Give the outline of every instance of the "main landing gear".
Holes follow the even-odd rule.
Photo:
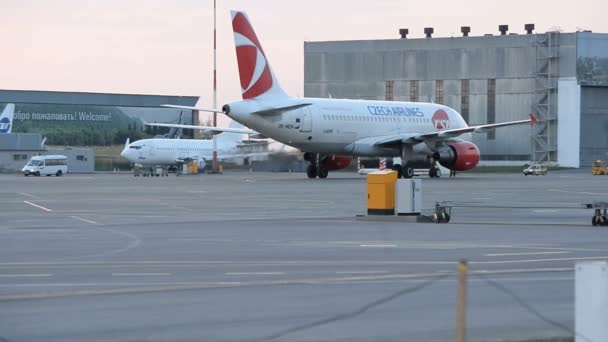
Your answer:
[[[412,178],[414,174],[414,170],[412,166],[407,163],[406,163],[404,168],[402,165],[398,164],[393,165],[392,169],[398,173],[398,178]]]
[[[322,178],[327,178],[329,172],[327,168],[323,164],[323,160],[328,156],[325,156],[313,153],[308,153],[308,152],[304,154],[304,160],[309,161],[310,163],[307,168],[307,178],[315,178],[317,177]]]
[[[412,178],[414,174],[414,166],[423,167],[427,167],[429,163],[423,162],[417,163],[407,162],[406,161],[405,166],[398,164],[394,164],[392,168],[393,170],[398,172],[398,178]],[[437,162],[433,159],[430,159],[430,167],[428,172],[429,178],[438,178],[442,176],[441,169],[437,166]]]
[[[441,171],[437,165],[437,162],[435,158],[431,156],[430,160],[429,177],[432,178],[437,178],[441,177]]]

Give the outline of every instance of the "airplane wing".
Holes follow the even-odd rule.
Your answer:
[[[300,103],[294,104],[291,102],[287,102],[283,103],[279,103],[278,105],[269,106],[262,105],[259,110],[251,112],[251,114],[255,114],[263,116],[266,115],[274,115],[312,105],[312,103]],[[217,113],[224,113],[223,109],[214,109],[195,107],[165,104],[160,107],[195,110],[199,111]]]
[[[144,123],[148,126],[165,127],[181,128],[192,129],[197,129],[209,134],[215,135],[221,133],[227,132],[228,133],[237,133],[244,134],[259,135],[259,133],[255,131],[247,129],[235,128],[225,128],[209,126],[187,125],[179,124],[155,123]]]
[[[490,124],[471,126],[463,128],[451,129],[446,130],[420,134],[411,133],[397,134],[389,136],[382,136],[378,138],[374,145],[389,145],[397,143],[405,143],[416,144],[414,143],[433,141],[447,139],[457,137],[463,134],[470,133],[482,133],[501,127],[531,123],[532,126],[536,124],[536,118],[532,115],[530,115],[530,119]]]
[[[199,111],[217,113],[223,113],[223,110],[221,109],[199,108],[201,107],[186,106],[176,105],[164,104],[160,106],[163,107],[181,109],[195,110]]]
[[[242,158],[259,157],[265,157],[271,154],[269,153],[271,152],[260,152],[258,153],[254,153],[234,154],[218,155],[218,159],[223,160],[229,160]]]

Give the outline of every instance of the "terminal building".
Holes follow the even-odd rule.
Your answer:
[[[567,167],[589,167],[595,159],[608,159],[608,35],[589,32],[565,33],[561,32],[533,33],[534,25],[528,23],[522,33],[509,33],[507,25],[500,25],[497,33],[470,37],[470,27],[461,27],[462,37],[434,38],[432,28],[425,28],[426,38],[409,39],[407,29],[399,29],[401,36],[395,39],[316,42],[304,42],[304,92],[306,97],[326,97],[442,103],[457,110],[470,125],[527,119],[532,112],[539,121],[535,127],[525,126],[508,127],[482,134],[473,134],[473,142],[480,147],[482,163],[486,165],[521,165],[528,162],[541,162]]]
[[[15,103],[12,133],[0,135],[0,172],[12,172],[20,170],[33,155],[48,154],[64,154],[74,161],[68,164],[74,166],[73,172],[92,172],[95,164],[95,157],[116,160],[121,157],[117,154],[112,156],[95,154],[85,148],[118,145],[123,145],[128,137],[132,141],[144,138],[165,135],[169,129],[144,130],[144,122],[177,123],[199,125],[199,112],[195,111],[159,107],[164,104],[195,106],[199,98],[194,96],[145,95],[71,92],[10,90],[0,90],[0,109],[8,103]],[[185,130],[184,137],[192,137],[190,130]],[[107,163],[108,168],[112,169],[112,162]]]

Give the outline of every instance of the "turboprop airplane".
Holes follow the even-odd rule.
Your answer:
[[[213,140],[151,138],[153,139],[143,139],[130,143],[128,139],[122,152],[121,156],[150,173],[155,174],[154,167],[173,166],[183,164],[192,161],[197,162],[200,169],[202,169],[206,166],[207,162],[213,159]],[[255,132],[245,129],[234,127],[239,124],[232,122],[230,128],[200,127],[205,129],[211,133],[219,133],[216,138],[218,157],[219,160],[231,160],[266,155],[269,153],[240,153],[238,149],[241,142],[243,134],[250,134]],[[160,126],[165,127],[172,124],[163,124],[149,123],[150,126]]]
[[[530,119],[482,125],[469,126],[457,111],[444,105],[431,103],[313,98],[292,98],[283,91],[245,12],[231,11],[232,23],[243,100],[229,103],[218,109],[166,105],[166,107],[193,109],[210,112],[222,112],[234,120],[268,137],[304,151],[304,159],[310,162],[306,172],[309,178],[326,178],[329,171],[347,167],[352,161],[352,156],[401,157],[401,165],[393,165],[400,177],[411,178],[414,172],[413,166],[419,162],[430,164],[429,174],[432,178],[438,176],[437,163],[453,170],[462,171],[474,168],[479,163],[480,155],[478,147],[470,141],[470,133],[485,132],[501,127],[530,123],[534,124],[536,120],[531,114]]]
[[[5,107],[0,116],[0,133],[11,133],[15,106],[13,103],[8,103]]]

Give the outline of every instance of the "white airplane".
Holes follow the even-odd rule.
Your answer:
[[[431,166],[429,173],[431,177],[437,176],[437,162],[450,169],[462,171],[474,168],[480,159],[480,152],[476,145],[469,141],[471,132],[485,132],[500,127],[536,122],[531,114],[530,119],[474,126],[469,126],[457,111],[447,106],[432,103],[312,98],[290,98],[280,86],[277,78],[245,13],[232,11],[232,24],[243,100],[229,103],[218,109],[165,105],[166,107],[183,108],[211,112],[223,112],[234,120],[270,138],[305,151],[304,158],[310,162],[307,171],[308,178],[326,178],[329,171],[347,167],[352,161],[352,156],[401,157],[402,164],[393,166],[400,176],[412,178],[414,165],[421,162]]]
[[[151,138],[153,139],[143,139],[130,143],[128,139],[120,155],[132,163],[141,165],[144,168],[152,168],[158,166],[170,166],[179,165],[188,162],[193,161],[197,162],[200,169],[204,168],[207,162],[213,159],[213,140]],[[217,145],[217,154],[219,160],[231,160],[266,155],[269,153],[239,153],[238,148],[242,141],[242,133],[252,133],[251,130],[232,127],[230,128],[219,128],[222,132],[216,137]],[[212,132],[217,132],[215,127],[197,127],[198,128],[206,128]],[[150,123],[145,125],[156,126],[164,126],[165,124]],[[239,124],[232,122],[231,127]]]
[[[14,112],[15,105],[12,103],[8,103],[5,107],[1,115],[0,116],[0,133],[11,133],[12,129],[13,120]]]

